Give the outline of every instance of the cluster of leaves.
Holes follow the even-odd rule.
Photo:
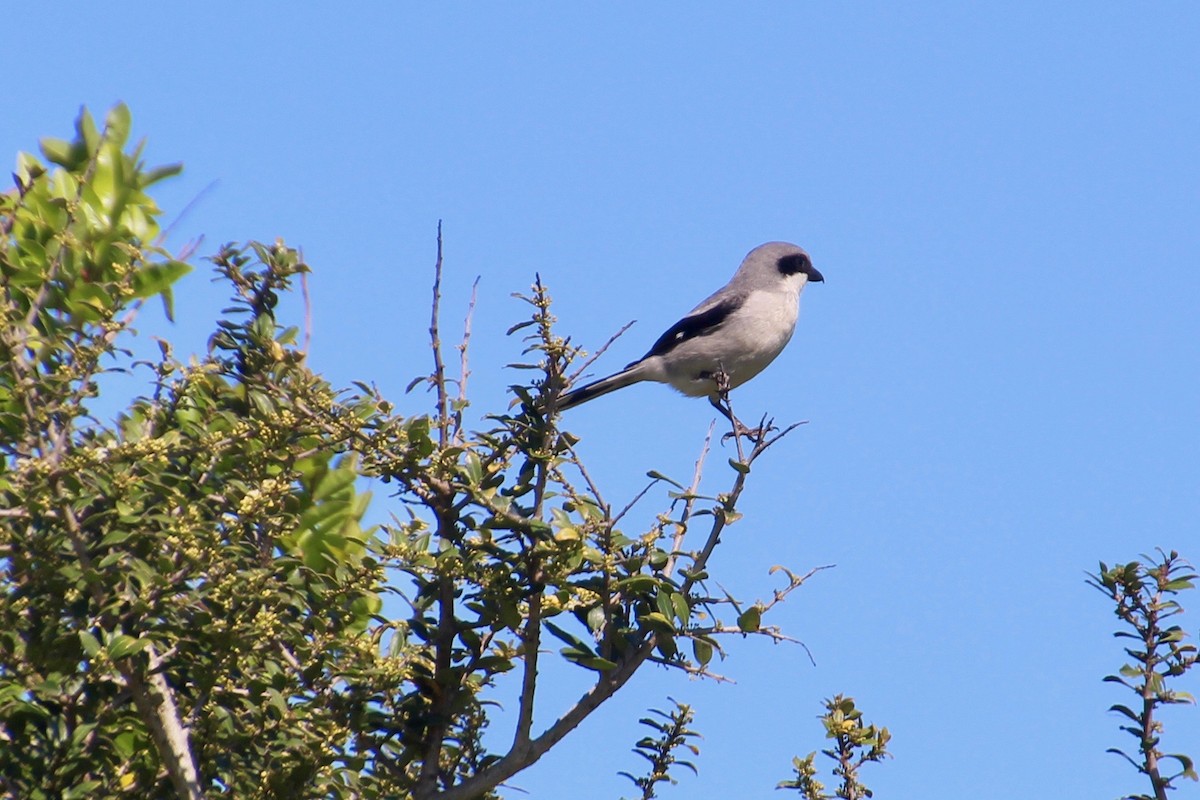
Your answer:
[[[1173,688],[1173,683],[1197,664],[1197,647],[1183,642],[1186,636],[1181,626],[1168,622],[1184,610],[1174,597],[1184,590],[1193,588],[1196,576],[1192,567],[1175,552],[1166,553],[1160,549],[1156,560],[1144,555],[1147,563],[1134,561],[1109,567],[1101,561],[1098,574],[1090,575],[1088,582],[1115,603],[1114,612],[1124,627],[1113,636],[1133,642],[1123,650],[1131,660],[1119,669],[1119,674],[1106,676],[1105,680],[1125,687],[1137,697],[1135,705],[1115,704],[1109,708],[1127,720],[1120,728],[1138,741],[1136,758],[1117,747],[1108,751],[1120,755],[1149,780],[1153,794],[1128,795],[1129,800],[1164,800],[1179,778],[1199,779],[1192,758],[1184,754],[1165,754],[1158,748],[1164,728],[1158,712],[1166,706],[1196,702],[1191,694]],[[1173,773],[1163,771],[1163,762],[1167,759],[1177,762],[1179,769]]]
[[[201,787],[216,787],[239,796],[283,796],[303,788],[331,792],[359,771],[344,749],[363,704],[348,703],[347,680],[389,683],[397,670],[385,669],[365,628],[380,604],[381,565],[366,556],[368,534],[358,526],[367,500],[355,489],[356,465],[345,456],[348,419],[372,410],[339,402],[328,386],[309,372],[292,344],[296,333],[276,326],[273,311],[277,298],[306,267],[285,246],[226,249],[215,259],[218,272],[234,288],[235,302],[213,336],[209,357],[187,365],[176,362],[164,341],[157,362],[138,365],[122,345],[143,299],[158,294],[169,304],[171,284],[190,268],[157,246],[159,210],[144,190],[178,168],[145,169],[140,145],[127,152],[129,113],[117,106],[99,131],[86,111],[79,117],[73,142],[44,141],[45,164],[27,153],[20,156],[16,188],[0,204],[0,269],[4,276],[0,347],[0,735],[0,786],[4,795],[21,797],[200,796]],[[134,399],[113,423],[103,424],[88,411],[104,372],[140,367],[151,371],[152,396]]]
[[[833,747],[820,751],[835,762],[833,773],[840,781],[836,795],[826,794],[824,784],[817,780],[818,770],[815,763],[816,752],[793,760],[796,778],[780,783],[778,788],[797,790],[805,800],[830,800],[835,797],[845,800],[858,800],[872,797],[874,793],[859,781],[859,771],[867,763],[878,762],[889,756],[887,745],[891,738],[888,728],[864,724],[862,712],[856,708],[853,698],[838,695],[824,701],[826,712],[820,718],[826,730],[826,738],[834,741]]]
[[[655,786],[668,781],[672,786],[678,782],[670,775],[671,768],[677,764],[688,768],[695,774],[697,770],[693,762],[675,757],[675,752],[681,749],[688,751],[694,756],[699,755],[699,748],[690,741],[701,737],[689,727],[694,719],[694,712],[692,708],[671,698],[676,707],[668,713],[658,709],[650,709],[655,716],[642,718],[640,722],[657,733],[657,737],[649,735],[638,741],[632,751],[649,762],[646,775],[635,776],[627,772],[619,773],[631,780],[642,791],[641,800],[651,800],[657,796]]]
[[[129,111],[117,106],[100,130],[84,111],[71,141],[45,141],[42,159],[21,155],[14,190],[0,197],[0,272],[4,276],[0,335],[0,793],[23,797],[286,797],[485,797],[560,740],[650,661],[705,676],[725,634],[785,637],[762,616],[807,578],[792,573],[768,601],[746,603],[707,590],[709,558],[729,524],[753,463],[778,437],[762,431],[732,463],[730,490],[708,498],[697,491],[703,457],[689,486],[652,473],[647,488],[618,512],[602,497],[574,450],[576,438],[557,429],[554,408],[577,352],[553,333],[549,294],[537,283],[526,331],[534,380],[514,388],[514,407],[475,432],[464,425],[467,337],[461,342],[461,375],[448,377],[438,330],[440,239],[431,328],[434,369],[425,381],[436,398],[433,414],[403,417],[368,384],[340,393],[308,369],[296,332],[275,318],[279,300],[308,269],[284,244],[221,248],[212,263],[233,296],[202,358],[179,362],[165,341],[153,361],[137,361],[125,347],[143,300],[159,295],[170,308],[172,286],[190,267],[158,246],[160,212],[145,190],[178,168],[147,169],[129,143]],[[562,668],[588,671],[591,687],[541,731],[532,728],[545,637],[561,640]],[[516,669],[520,677],[512,745],[495,754],[484,743],[497,676]],[[142,371],[150,388],[107,423],[93,409],[105,371]],[[393,525],[364,530],[363,474],[393,486],[405,512]],[[669,484],[669,507],[636,534],[618,527],[646,490]],[[401,597],[402,619],[380,616],[387,594]]]

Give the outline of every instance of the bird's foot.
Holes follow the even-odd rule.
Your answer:
[[[742,423],[739,419],[733,418],[732,421],[733,427],[732,431],[723,435],[721,441],[724,443],[736,437],[745,437],[753,441],[760,441],[772,432],[779,429],[770,422],[765,422],[760,426],[751,428]]]

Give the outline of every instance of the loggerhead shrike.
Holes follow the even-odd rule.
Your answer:
[[[798,246],[782,242],[771,242],[752,249],[728,284],[713,294],[671,327],[654,344],[646,355],[615,374],[563,394],[558,400],[557,409],[564,410],[610,392],[641,381],[666,383],[687,396],[707,396],[711,403],[740,428],[740,424],[720,402],[722,391],[735,388],[756,376],[778,356],[793,335],[799,311],[799,297],[807,282],[823,282],[823,276],[814,268],[808,254]],[[725,386],[718,385],[723,372]]]

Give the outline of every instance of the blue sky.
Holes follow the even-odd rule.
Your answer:
[[[1194,4],[970,3],[839,4],[367,5],[354,9],[276,3],[9,5],[0,62],[7,77],[0,155],[33,148],[41,135],[67,135],[78,107],[128,102],[152,162],[183,161],[187,172],[158,194],[170,217],[202,195],[175,229],[173,244],[286,238],[314,265],[312,365],[336,384],[373,380],[417,414],[426,400],[401,390],[430,364],[424,347],[436,223],[444,219],[447,325],[457,325],[480,275],[472,357],[475,410],[499,406],[519,346],[501,334],[526,311],[509,296],[540,274],[552,289],[562,332],[593,348],[630,319],[640,320],[596,367],[608,372],[641,355],[664,327],[724,282],[750,247],[777,238],[804,245],[827,280],[805,292],[799,329],[787,352],[734,398],[741,416],[810,421],[761,460],[713,569],[735,594],[766,594],[770,565],[834,565],[791,599],[775,619],[813,650],[737,641],[720,669],[738,684],[716,686],[650,671],[514,784],[534,797],[616,798],[634,791],[616,772],[641,767],[628,750],[641,734],[635,719],[670,696],[697,706],[701,770],[664,797],[772,797],[793,756],[821,747],[820,699],[842,691],[893,732],[895,760],[865,774],[878,797],[1103,797],[1144,788],[1106,747],[1124,745],[1108,706],[1124,699],[1100,678],[1120,665],[1111,614],[1083,573],[1163,545],[1200,561],[1200,224],[1200,12]],[[648,469],[688,477],[713,411],[659,386],[637,386],[572,411],[566,420],[610,498],[632,497]],[[224,297],[201,269],[179,291],[173,340],[199,351]],[[1197,753],[1200,727],[1194,707],[1168,716],[1166,747]],[[555,677],[543,720],[577,688],[570,673]],[[731,479],[715,457],[704,487],[719,492]],[[1199,597],[1183,623],[1196,634]]]

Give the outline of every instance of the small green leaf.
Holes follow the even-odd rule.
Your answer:
[[[173,260],[150,264],[136,272],[133,277],[134,296],[140,298],[148,297],[165,292],[177,281],[192,270],[191,266],[183,262]]]
[[[107,648],[110,658],[114,660],[120,659],[141,651],[150,644],[149,640],[141,638],[137,638],[123,634],[119,634],[111,639],[108,643]]]
[[[478,454],[473,450],[469,450],[464,453],[462,463],[460,468],[464,475],[472,485],[477,485],[482,482],[484,473],[482,462]]]
[[[603,606],[597,605],[588,611],[586,618],[586,623],[591,631],[599,633],[603,628],[605,621],[605,615]]]
[[[609,660],[596,656],[580,658],[575,662],[589,669],[604,672],[612,670],[616,668],[617,664]]]
[[[123,103],[118,103],[109,112],[106,118],[106,133],[110,141],[119,148],[124,146],[128,139],[132,123],[130,109]]]
[[[659,633],[674,633],[675,627],[671,620],[664,615],[658,612],[652,612],[639,617],[639,621],[648,627]]]
[[[645,474],[651,479],[660,481],[664,481],[681,490],[682,491],[686,491],[685,487],[667,476],[656,470],[650,470]]]
[[[659,579],[649,575],[643,575],[639,574],[630,576],[620,580],[616,583],[616,587],[622,591],[637,593],[643,592],[656,587],[659,585]]]
[[[542,622],[548,630],[556,637],[576,650],[588,656],[596,655],[589,645],[577,636],[548,621]]]
[[[40,140],[40,146],[43,154],[50,162],[69,169],[73,167],[75,160],[78,156],[71,143],[61,139],[47,137]]]
[[[536,320],[531,319],[516,324],[512,326],[506,331],[506,335],[511,335],[525,328],[535,324]]]
[[[669,619],[674,616],[674,606],[672,598],[672,593],[666,588],[660,590],[655,599],[656,605],[660,614]]]
[[[99,641],[94,635],[87,631],[79,631],[79,638],[85,653],[90,657],[94,657],[101,651],[101,645]]]
[[[677,645],[673,636],[665,633],[660,632],[656,636],[656,647],[662,656],[668,659],[672,658],[678,653]]]
[[[759,631],[761,622],[761,610],[756,606],[749,608],[738,617],[738,626],[741,631],[746,633]]]
[[[672,593],[671,598],[674,606],[673,610],[675,615],[682,624],[687,624],[690,618],[690,608],[686,597],[680,593]]]
[[[1130,709],[1126,706],[1121,704],[1115,704],[1108,709],[1111,711],[1115,711],[1135,722],[1139,722],[1140,720],[1138,716]]]
[[[104,536],[100,543],[102,547],[107,547],[116,545],[128,539],[134,533],[128,529],[118,529],[112,531]]]

